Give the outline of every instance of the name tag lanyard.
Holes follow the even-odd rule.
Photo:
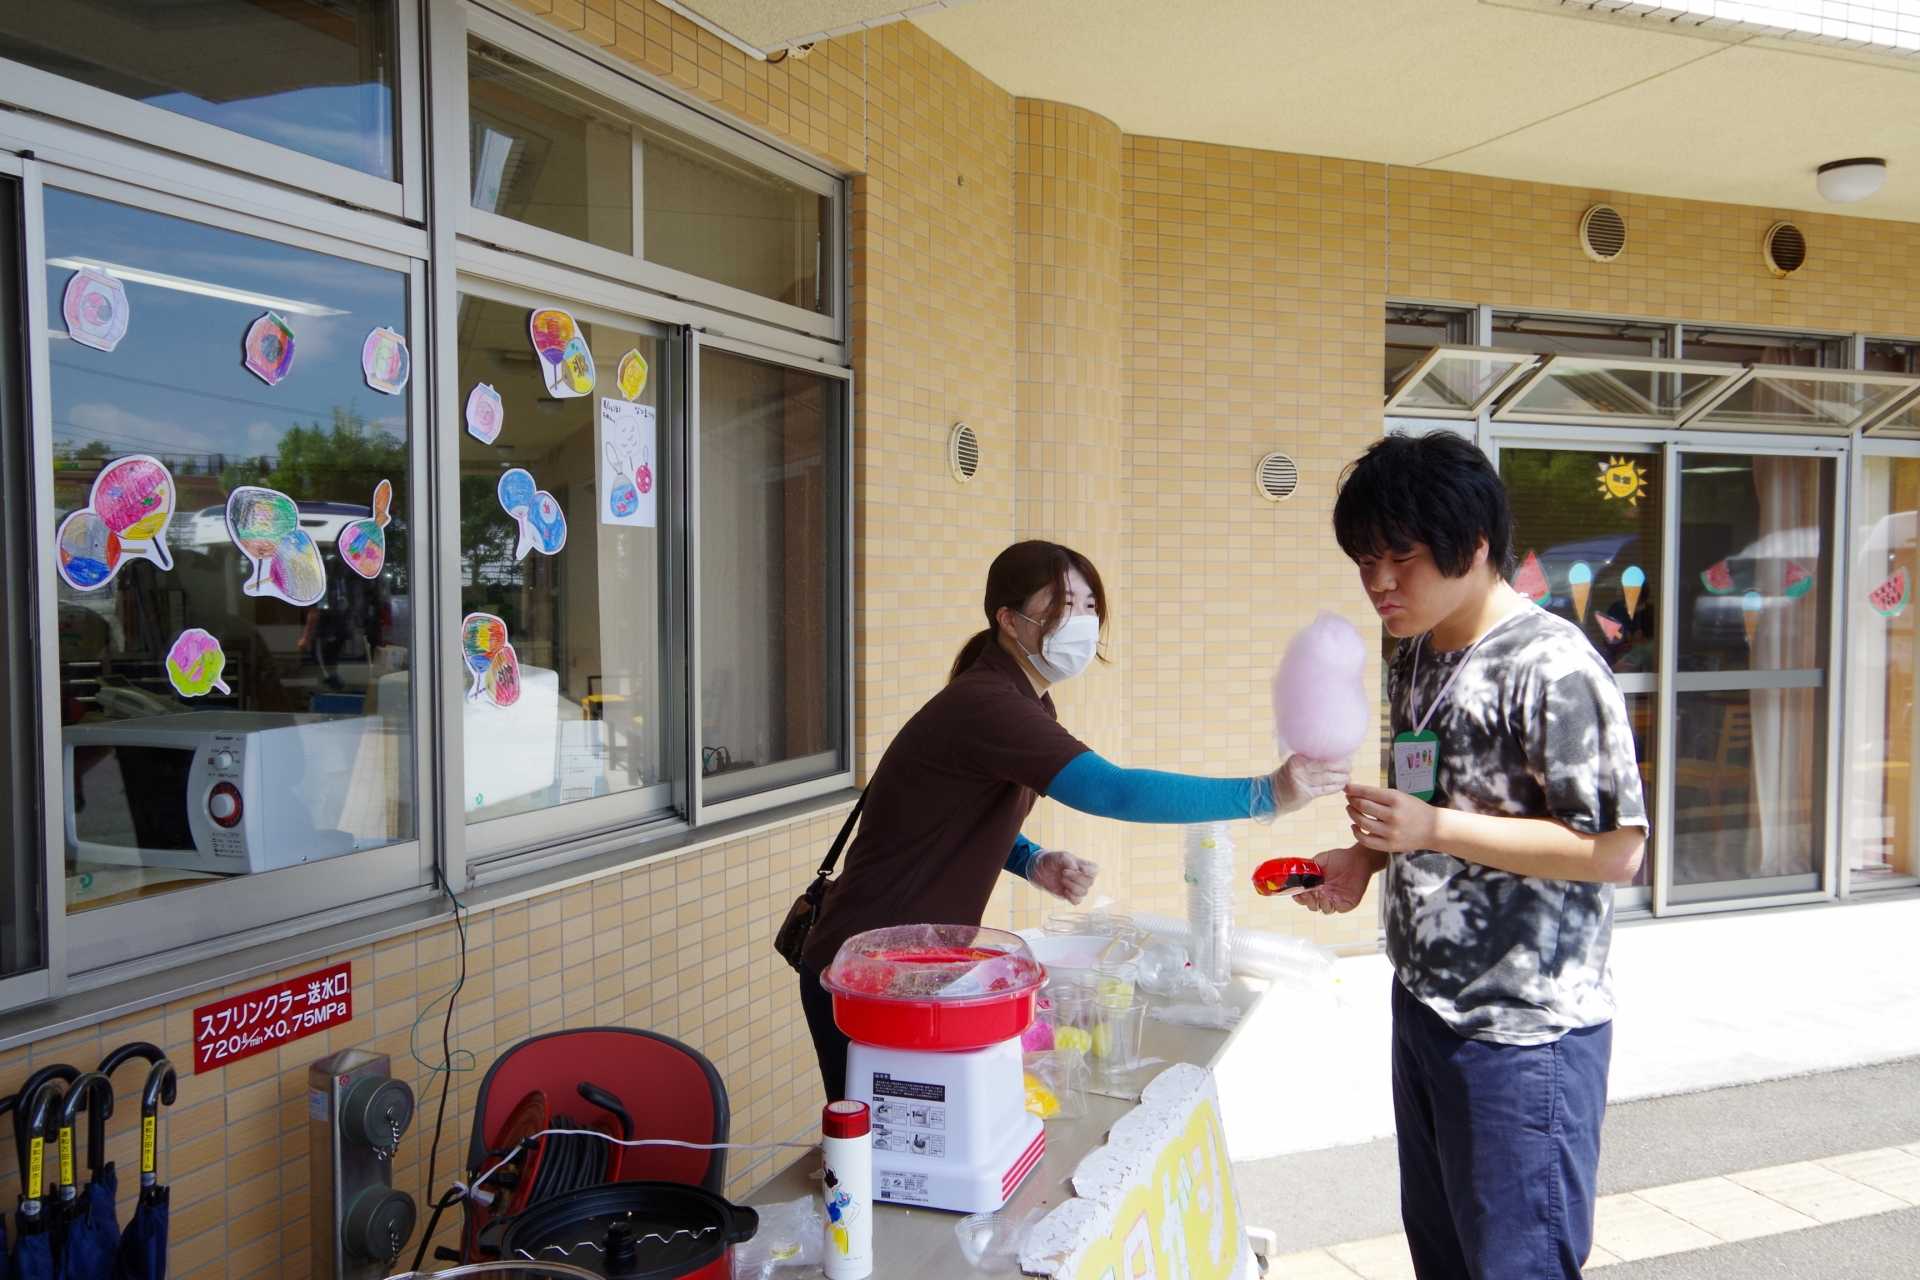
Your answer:
[[[1438,736],[1427,728],[1454,686],[1470,664],[1480,648],[1513,618],[1519,616],[1518,611],[1500,620],[1469,647],[1459,664],[1445,682],[1423,716],[1417,710],[1419,660],[1426,636],[1416,642],[1408,685],[1409,717],[1414,720],[1414,731],[1397,735],[1393,743],[1395,788],[1423,800],[1432,800],[1436,790]]]

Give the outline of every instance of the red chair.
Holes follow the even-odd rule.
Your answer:
[[[711,1063],[697,1051],[669,1037],[629,1028],[605,1027],[549,1033],[519,1043],[497,1058],[480,1085],[467,1162],[470,1180],[496,1165],[502,1157],[488,1149],[498,1141],[524,1100],[532,1093],[543,1092],[554,1115],[564,1112],[613,1133],[620,1129],[615,1113],[580,1094],[582,1083],[606,1091],[631,1120],[633,1136],[712,1144],[727,1142],[731,1116],[725,1085]],[[667,1147],[627,1147],[620,1150],[618,1181],[669,1181],[698,1186],[718,1195],[724,1193],[726,1152]],[[486,1205],[465,1200],[462,1254],[469,1261],[478,1257],[478,1234],[505,1204]]]

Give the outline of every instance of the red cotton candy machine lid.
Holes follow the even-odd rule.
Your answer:
[[[874,1046],[923,1051],[955,1051],[981,1048],[1021,1035],[1029,1027],[1044,971],[1019,935],[994,929],[959,925],[909,925],[866,931],[846,941],[820,980],[832,996],[836,1024],[854,1041]]]

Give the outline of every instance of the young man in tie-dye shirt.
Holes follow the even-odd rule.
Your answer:
[[[1591,1246],[1600,1127],[1604,1112],[1613,1005],[1607,964],[1615,884],[1631,883],[1641,863],[1647,820],[1628,715],[1612,674],[1580,630],[1519,596],[1502,577],[1510,556],[1511,516],[1503,485],[1483,454],[1460,436],[1443,433],[1380,440],[1350,470],[1335,505],[1334,528],[1386,630],[1400,641],[1387,673],[1395,744],[1390,788],[1348,787],[1354,845],[1319,855],[1328,877],[1298,901],[1317,912],[1352,911],[1373,875],[1381,872],[1388,952],[1393,966],[1393,1084],[1404,1226],[1421,1279],[1526,1280],[1578,1276]]]

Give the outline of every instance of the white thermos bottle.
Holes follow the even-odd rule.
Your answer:
[[[872,1226],[872,1159],[870,1110],[865,1103],[848,1100],[828,1103],[823,1114],[825,1229],[823,1268],[827,1280],[862,1280],[873,1273]]]

